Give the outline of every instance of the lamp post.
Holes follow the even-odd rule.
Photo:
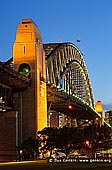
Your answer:
[[[86,140],[86,145],[89,146],[89,142],[90,141]]]
[[[88,140],[87,139],[85,143],[86,145],[86,154],[88,152],[89,144],[90,144]]]
[[[20,161],[22,161],[22,150],[20,150]]]

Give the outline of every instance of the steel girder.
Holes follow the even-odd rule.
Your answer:
[[[11,68],[10,69],[9,65],[5,65],[7,64],[5,63],[0,62],[0,83],[12,88],[14,92],[15,90],[15,92],[18,91],[16,92],[22,91],[29,87],[30,85],[30,81],[31,81],[30,79],[20,75]]]
[[[84,99],[90,106],[94,107],[94,98],[92,88],[90,81],[90,79],[83,55],[80,51],[74,44],[70,43],[52,43],[50,44],[44,44],[44,48],[46,56],[46,63],[47,83],[57,85],[64,89],[66,92],[71,94],[76,93],[79,97]],[[75,93],[74,91],[75,89]]]

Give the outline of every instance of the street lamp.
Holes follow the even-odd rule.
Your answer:
[[[90,141],[86,140],[86,145],[89,146],[89,142]]]
[[[70,109],[72,109],[72,105],[69,104],[68,107]]]
[[[20,150],[20,161],[22,161],[22,150]]]

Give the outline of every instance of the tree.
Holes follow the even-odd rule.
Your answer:
[[[24,141],[21,146],[22,150],[22,155],[24,160],[29,159],[33,159],[31,160],[37,159],[37,156],[39,156],[39,143],[38,139],[34,139],[30,137],[28,139],[24,140]]]
[[[44,128],[43,130],[38,132],[37,135],[37,137],[40,142],[40,150],[39,148],[40,152],[42,152],[43,155],[49,151],[50,151],[50,156],[52,154],[52,150],[57,147],[56,142],[57,144],[58,134],[58,129],[54,128],[53,128],[47,127],[49,128]]]
[[[78,128],[68,127],[64,127],[62,128],[46,128],[41,131],[39,131],[37,135],[39,140],[41,144],[41,146],[40,150],[43,154],[49,151],[50,151],[50,155],[52,154],[52,150],[55,148],[64,149],[66,152],[67,154],[70,150],[74,149],[74,144],[76,148],[77,144],[78,143],[80,143],[78,142],[82,140],[80,138],[78,141],[77,137],[79,136],[78,133],[79,133]]]
[[[52,151],[54,148],[63,149],[66,151],[66,154],[70,152],[72,150],[76,150],[94,153],[95,152],[101,148],[107,148],[107,141],[109,141],[111,140],[112,135],[111,130],[111,128],[104,126],[101,127],[97,125],[90,125],[88,126],[79,128],[69,127],[64,126],[63,128],[46,128],[41,131],[39,131],[37,135],[40,143],[40,152],[44,154],[43,155],[49,151],[50,151],[50,156],[52,153]],[[110,142],[108,143],[108,147],[112,146],[111,145]]]

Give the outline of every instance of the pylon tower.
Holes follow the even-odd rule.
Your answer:
[[[18,28],[16,34],[16,39],[14,43],[13,50],[13,64],[14,70],[18,71],[18,73],[31,79],[31,86],[26,90],[22,92],[15,94],[14,98],[15,102],[14,106],[17,111],[18,111],[19,119],[19,140],[21,143],[25,139],[29,137],[36,137],[36,135],[37,131],[41,130],[45,127],[47,126],[47,109],[46,88],[46,77],[45,58],[45,54],[43,49],[42,38],[39,30],[36,24],[30,19],[23,19],[21,24],[18,25]]]

